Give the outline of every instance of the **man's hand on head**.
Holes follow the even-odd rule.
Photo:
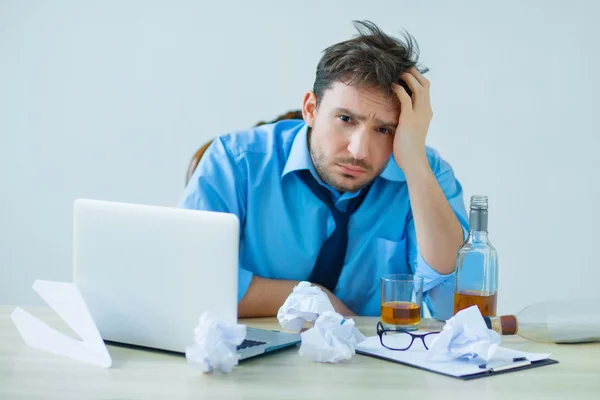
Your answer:
[[[397,96],[400,102],[400,113],[398,127],[395,134],[393,148],[394,157],[396,162],[401,169],[405,171],[415,165],[421,165],[427,162],[425,151],[425,145],[426,137],[433,114],[430,101],[430,82],[415,68],[411,68],[409,71],[402,74],[401,79],[405,82],[412,92],[412,98],[401,85],[393,84],[393,90]]]

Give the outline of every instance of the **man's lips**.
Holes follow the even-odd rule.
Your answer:
[[[358,176],[362,175],[366,173],[366,169],[357,166],[344,164],[336,164],[339,166],[343,173],[349,175],[354,176]]]

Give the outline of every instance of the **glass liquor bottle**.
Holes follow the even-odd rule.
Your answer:
[[[528,306],[515,315],[509,315],[493,317],[483,317],[488,327],[503,335],[517,335],[536,342],[563,343],[575,343],[596,342],[600,341],[600,298],[594,299],[584,299],[557,301],[550,301],[535,303]]]
[[[488,196],[475,195],[471,197],[469,219],[469,235],[465,243],[458,251],[455,278],[454,313],[474,305],[478,307],[483,316],[496,316],[498,283],[498,259],[497,252],[488,237]]]

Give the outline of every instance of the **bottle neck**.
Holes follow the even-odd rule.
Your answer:
[[[471,208],[469,218],[469,229],[471,233],[479,232],[487,234],[488,228],[488,211],[485,209],[475,209]]]
[[[484,231],[470,231],[470,240],[473,242],[488,242],[488,233]]]

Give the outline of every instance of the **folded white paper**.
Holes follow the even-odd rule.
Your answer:
[[[112,363],[111,357],[99,333],[79,290],[75,284],[71,283],[36,280],[33,285],[34,289],[83,341],[77,340],[67,336],[51,328],[46,324],[19,307],[14,310],[11,317],[26,344],[35,348],[106,368],[110,367]]]
[[[303,281],[296,286],[278,311],[277,317],[282,328],[290,331],[299,332],[305,321],[311,322],[315,320],[326,311],[335,311],[326,293],[317,286],[312,286],[310,282]]]
[[[246,334],[246,326],[232,323],[216,316],[209,312],[204,312],[199,320],[199,323],[194,330],[195,336],[195,344],[186,348],[186,357],[189,363],[196,365],[202,372],[207,373],[217,370],[227,373],[231,372],[234,366],[238,364],[237,346],[241,344],[245,338]]]
[[[301,334],[302,341],[299,351],[299,355],[309,357],[315,361],[324,362],[336,363],[342,360],[350,359],[355,353],[356,345],[366,338],[356,329],[353,319],[346,319],[336,312],[330,311],[326,311],[316,319],[314,326]]]
[[[428,352],[428,361],[447,361],[457,359],[472,359],[477,358],[486,361],[491,359],[497,350],[501,340],[500,335],[492,330],[488,329],[482,316],[477,306],[472,306],[459,312],[447,321],[442,331],[436,337],[433,341]]]

